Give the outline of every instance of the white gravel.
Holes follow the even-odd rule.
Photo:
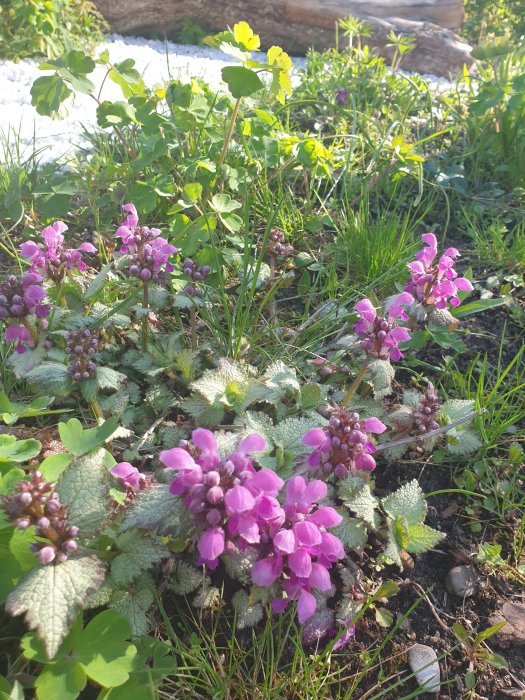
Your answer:
[[[35,79],[46,73],[39,70],[37,61],[24,60],[17,63],[0,60],[0,140],[6,137],[12,144],[18,139],[21,150],[28,156],[36,149],[41,149],[41,162],[61,159],[64,163],[77,147],[87,145],[82,137],[83,127],[89,130],[96,129],[96,102],[87,95],[77,95],[67,119],[57,121],[37,114],[31,103],[30,88]],[[221,68],[234,63],[225,54],[205,47],[182,45],[162,41],[116,35],[110,35],[106,43],[100,46],[100,51],[107,49],[113,63],[129,58],[135,59],[137,68],[149,86],[159,85],[170,79],[204,78],[213,88],[221,88]],[[115,100],[123,99],[120,88],[110,80],[105,80],[100,99]],[[98,66],[88,77],[95,83],[97,94],[105,74],[104,66]],[[450,83],[434,76],[424,76],[435,82],[438,89],[449,89]],[[303,66],[305,59],[294,58],[295,67]],[[0,149],[0,161],[4,158]]]

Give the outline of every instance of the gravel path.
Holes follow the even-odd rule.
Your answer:
[[[91,131],[96,126],[95,101],[85,95],[78,95],[66,120],[55,121],[37,114],[31,103],[30,89],[33,81],[44,73],[38,69],[38,61],[24,60],[17,63],[0,60],[0,141],[5,135],[12,144],[18,135],[21,150],[28,156],[36,149],[42,149],[41,162],[66,159],[76,147],[86,145],[82,135],[83,127]],[[132,57],[148,85],[161,84],[169,79],[196,77],[204,78],[211,86],[219,88],[221,84],[221,68],[233,64],[224,53],[204,47],[183,45],[141,38],[110,35],[106,43],[100,47],[100,51],[107,49],[113,63]],[[107,80],[104,84],[101,95],[101,99],[116,100],[122,99],[122,93],[117,85]],[[97,66],[95,72],[89,76],[98,90],[105,74],[104,66]],[[433,76],[428,76],[441,90],[448,85],[447,81]],[[294,66],[301,67],[306,59],[294,58]],[[0,161],[4,159],[0,147]]]

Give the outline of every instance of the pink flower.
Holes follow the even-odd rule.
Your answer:
[[[307,482],[302,476],[294,476],[286,483],[286,497],[283,507],[285,518],[278,531],[273,534],[271,551],[263,558],[256,562],[252,569],[252,580],[258,586],[267,587],[278,581],[285,595],[274,599],[272,605],[275,612],[282,612],[291,600],[297,600],[298,621],[302,624],[314,614],[316,609],[316,600],[310,590],[327,591],[331,586],[329,571],[333,563],[344,557],[344,548],[339,539],[327,532],[326,528],[338,525],[343,518],[331,507],[319,507],[317,502],[326,496],[327,489],[326,484],[320,481]]]
[[[120,462],[109,470],[112,475],[118,478],[121,484],[127,488],[133,490],[140,490],[141,480],[145,479],[144,474],[139,472],[139,470],[128,462]]]
[[[85,242],[78,247],[69,249],[64,247],[64,232],[69,229],[62,221],[58,221],[42,230],[41,234],[44,244],[31,241],[23,243],[20,248],[21,255],[30,259],[30,270],[50,279],[57,285],[61,283],[67,271],[75,268],[83,272],[87,267],[83,260],[82,252],[93,253],[97,250],[91,243]]]
[[[436,264],[433,264],[438,253],[437,240],[433,233],[423,234],[422,239],[426,246],[416,254],[416,260],[407,265],[413,278],[404,290],[411,293],[425,306],[434,306],[439,309],[446,309],[448,303],[455,307],[461,305],[457,293],[459,291],[473,291],[473,286],[468,279],[458,277],[454,267],[454,259],[460,255],[458,250],[452,247],[447,249]]]
[[[17,341],[16,350],[17,354],[22,354],[26,352],[27,346],[34,347],[34,343],[28,330],[23,326],[12,324],[6,328],[4,335],[4,339],[9,342]]]
[[[341,407],[336,409],[330,419],[329,425],[322,428],[313,429],[307,432],[303,439],[303,444],[315,448],[308,458],[308,463],[320,477],[327,478],[333,474],[341,479],[357,470],[369,472],[375,470],[376,464],[372,454],[377,450],[369,434],[380,434],[386,430],[386,426],[377,418],[360,419],[359,413],[352,413]]]
[[[167,467],[176,471],[177,475],[170,487],[170,492],[174,495],[183,497],[198,536],[197,546],[200,556],[200,561],[213,570],[217,565],[219,556],[228,548],[242,548],[260,543],[261,536],[278,530],[284,519],[284,514],[276,497],[283,485],[283,481],[271,470],[255,471],[250,453],[264,449],[266,441],[257,434],[250,435],[239,443],[236,450],[225,459],[220,457],[212,431],[199,428],[192,432],[192,441],[181,441],[180,446],[160,453],[160,461]]]
[[[33,347],[35,343],[25,325],[19,322],[32,314],[42,319],[48,314],[49,310],[47,306],[42,303],[45,297],[46,293],[41,284],[43,279],[38,273],[28,272],[21,277],[10,275],[0,282],[0,321],[8,322],[13,321],[6,330],[4,338],[8,341],[17,341],[16,349],[19,354],[25,352],[27,346]],[[41,327],[44,322],[40,321]]]
[[[386,318],[378,316],[375,308],[370,300],[364,299],[357,303],[354,308],[362,318],[354,325],[363,350],[372,357],[380,359],[396,361],[404,357],[398,347],[399,343],[410,340],[410,336],[406,328],[394,324],[396,319],[409,320],[404,307],[411,304],[414,300],[411,294],[405,292],[398,295],[391,301]]]

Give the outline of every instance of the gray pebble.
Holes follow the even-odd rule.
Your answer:
[[[448,573],[445,579],[445,588],[451,594],[461,598],[474,596],[479,590],[479,580],[473,567],[464,565],[460,565],[451,569]]]
[[[420,644],[416,644],[408,651],[408,659],[410,667],[415,676],[416,681],[419,687],[426,693],[438,693],[440,688],[440,669],[436,653],[431,647]]]

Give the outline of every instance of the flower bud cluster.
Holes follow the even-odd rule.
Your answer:
[[[404,306],[411,304],[414,300],[411,294],[405,292],[393,298],[388,311],[387,317],[379,316],[375,308],[370,300],[364,299],[357,303],[354,308],[360,316],[360,320],[355,325],[355,329],[362,348],[370,356],[378,359],[396,361],[404,357],[398,347],[399,343],[408,341],[411,337],[405,327],[396,324],[398,319],[406,321],[408,317],[404,310]]]
[[[137,211],[133,204],[127,204],[122,207],[128,214],[125,221],[121,224],[115,235],[123,240],[119,251],[130,256],[127,266],[126,271],[129,276],[137,278],[144,283],[153,282],[157,284],[166,284],[166,271],[173,271],[174,267],[169,261],[169,257],[174,253],[178,252],[177,248],[168,243],[166,239],[160,236],[161,231],[157,228],[139,227]]]
[[[427,390],[420,402],[417,409],[413,413],[413,417],[415,428],[420,435],[439,428],[439,424],[435,418],[438,418],[442,407],[442,400],[438,395],[433,385],[429,383]]]
[[[66,350],[69,362],[67,371],[72,377],[73,381],[80,382],[89,379],[96,370],[95,355],[99,349],[99,339],[97,331],[91,331],[87,329],[82,329],[68,332]]]
[[[43,304],[46,293],[42,286],[43,276],[33,272],[28,272],[20,277],[10,275],[0,282],[0,321],[11,324],[6,327],[4,337],[7,342],[17,341],[16,351],[21,354],[26,351],[27,346],[31,347],[35,346],[35,340],[25,325],[27,316],[36,315],[40,320],[42,330],[47,326],[47,321],[42,320],[49,314],[49,307]]]
[[[386,426],[377,418],[361,419],[358,413],[354,412],[350,413],[346,408],[337,407],[333,412],[328,425],[324,427],[311,430],[303,437],[303,444],[310,446],[315,448],[308,459],[309,466],[316,470],[317,475],[325,479],[334,474],[338,478],[343,478],[357,470],[370,472],[375,469],[376,463],[372,456],[376,448],[370,437],[369,433],[380,434],[386,430]]]
[[[34,541],[31,545],[31,550],[35,553],[41,564],[48,564],[52,562],[62,563],[79,548],[76,540],[79,535],[79,528],[69,524],[67,512],[65,506],[61,504],[59,494],[54,491],[54,484],[45,481],[41,473],[33,470],[30,474],[31,481],[21,480],[16,486],[16,492],[10,496],[2,496],[0,506],[4,511],[11,522],[20,530],[25,530],[31,526],[35,526],[35,535],[40,538],[45,538],[47,542]]]
[[[267,247],[267,251],[269,255],[285,257],[293,256],[294,252],[293,246],[285,243],[285,236],[284,232],[277,228],[273,228],[270,232]]]
[[[185,258],[182,264],[184,274],[191,279],[192,284],[185,287],[184,291],[188,296],[201,298],[203,295],[203,291],[196,285],[199,283],[204,281],[212,271],[210,266],[201,266],[196,263],[190,258]]]
[[[41,235],[44,243],[37,243],[30,241],[23,243],[20,249],[20,254],[30,259],[31,271],[37,272],[53,281],[58,286],[62,283],[66,272],[75,268],[82,272],[88,268],[83,260],[83,253],[93,253],[97,250],[91,243],[85,242],[75,249],[65,248],[63,233],[69,229],[61,220],[43,229]]]

